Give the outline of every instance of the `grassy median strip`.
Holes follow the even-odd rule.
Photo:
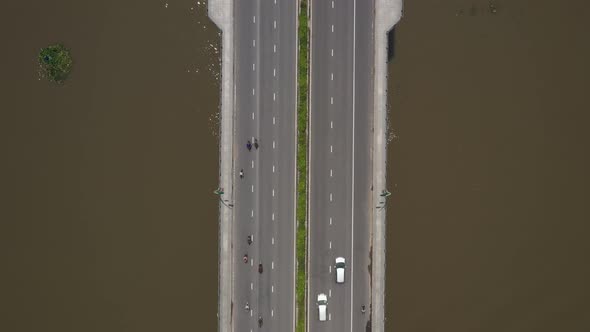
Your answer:
[[[307,247],[306,243],[307,189],[307,149],[308,99],[308,19],[307,0],[301,0],[300,5],[298,35],[299,41],[298,78],[298,99],[297,122],[298,133],[297,134],[297,171],[298,175],[297,182],[297,205],[296,209],[297,229],[296,239],[297,261],[296,294],[297,316],[296,332],[305,332],[306,322],[305,294],[306,290],[306,251]]]

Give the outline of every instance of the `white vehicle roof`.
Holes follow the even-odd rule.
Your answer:
[[[343,257],[339,257],[335,259],[336,265],[336,282],[339,283],[344,283],[345,275],[345,260]]]
[[[319,294],[318,294],[317,300],[318,304],[318,312],[319,316],[318,317],[320,321],[325,321],[326,319],[327,305],[327,296],[323,293]]]

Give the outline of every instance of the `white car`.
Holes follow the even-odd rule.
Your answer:
[[[319,317],[319,321],[326,321],[327,309],[327,298],[326,294],[322,293],[317,295],[317,301]]]
[[[345,258],[341,257],[335,258],[336,281],[338,283],[344,283],[345,277]]]

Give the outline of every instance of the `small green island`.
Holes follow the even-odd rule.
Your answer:
[[[72,59],[69,51],[63,44],[55,44],[42,49],[39,54],[40,75],[52,81],[59,83],[63,82],[68,76],[71,70],[72,64]]]

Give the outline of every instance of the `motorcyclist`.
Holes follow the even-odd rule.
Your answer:
[[[253,243],[252,237],[253,237],[252,235],[248,235],[247,240],[248,245],[251,245],[252,241]]]
[[[240,178],[243,178],[244,177],[244,173],[243,169],[241,169],[239,174]]]
[[[245,310],[248,311],[250,311],[250,307],[248,302],[246,302],[245,306]]]
[[[261,316],[258,317],[258,322],[260,328],[263,324],[263,320]]]
[[[252,146],[252,144],[250,140],[248,140],[246,146],[249,151],[251,150]]]
[[[366,312],[365,305],[362,305],[361,308],[361,313],[365,314],[364,313]]]
[[[263,268],[262,263],[260,263],[258,269],[259,273],[262,273],[263,272]]]
[[[259,146],[258,142],[258,139],[255,139],[254,142],[254,146],[257,150]]]
[[[248,256],[246,253],[243,257],[244,264],[245,263],[249,262],[248,261]]]

